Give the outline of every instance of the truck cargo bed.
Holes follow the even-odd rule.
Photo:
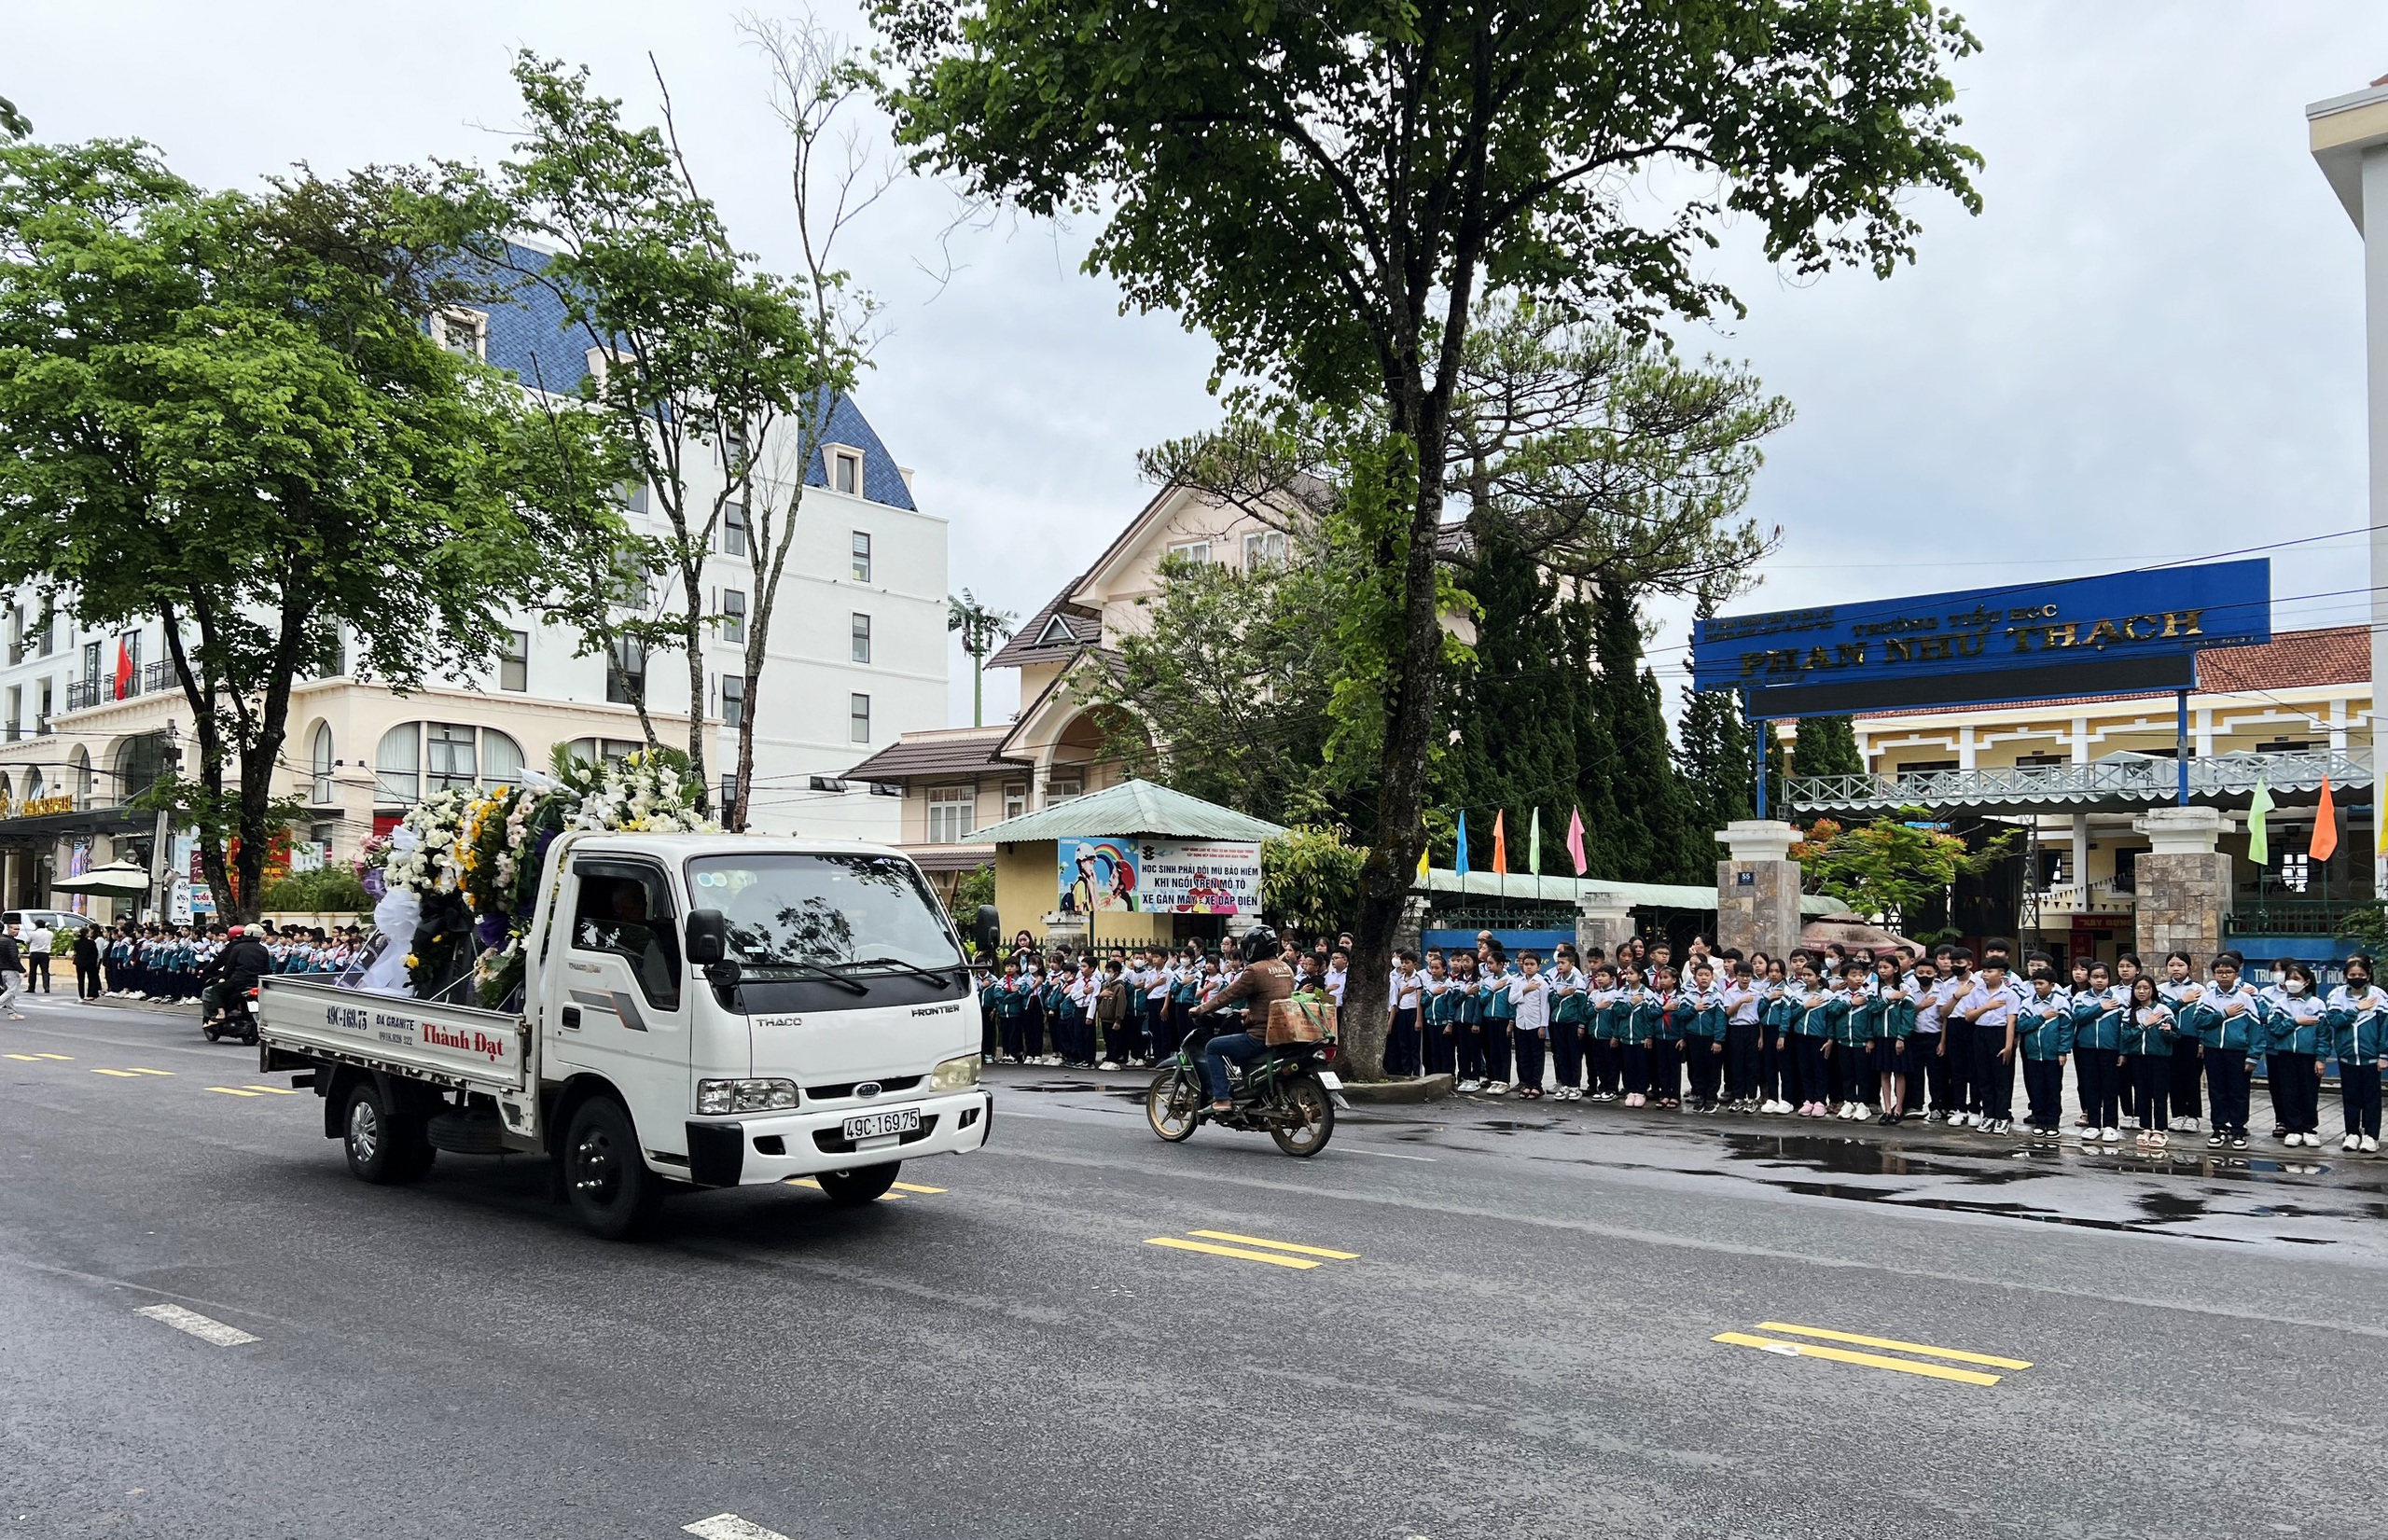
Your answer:
[[[352,989],[304,978],[276,977],[262,980],[258,1007],[259,1035],[264,1048],[371,1067],[455,1089],[517,1093],[524,1089],[528,1026],[521,1016]]]

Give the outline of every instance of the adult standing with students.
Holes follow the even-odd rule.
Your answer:
[[[76,936],[72,948],[72,961],[76,976],[78,1000],[94,1000],[100,997],[103,988],[97,927],[86,925]]]
[[[26,938],[27,979],[27,992],[46,994],[51,992],[50,963],[55,941],[55,933],[45,921],[35,920]]]

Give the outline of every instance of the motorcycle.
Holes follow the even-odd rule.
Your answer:
[[[1159,1137],[1173,1143],[1186,1141],[1205,1121],[1241,1131],[1267,1131],[1283,1153],[1298,1158],[1313,1157],[1326,1146],[1332,1135],[1336,1107],[1350,1105],[1341,1095],[1341,1081],[1330,1067],[1337,1047],[1331,1041],[1272,1046],[1238,1076],[1230,1064],[1231,1113],[1215,1113],[1204,1085],[1200,1053],[1214,1033],[1190,1038],[1157,1075],[1145,1096],[1148,1124]]]
[[[220,1019],[202,1022],[202,1034],[210,1043],[229,1036],[244,1045],[255,1046],[258,1040],[257,1015],[258,990],[253,987],[243,991],[231,992]]]

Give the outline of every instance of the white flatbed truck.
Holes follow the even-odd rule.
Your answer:
[[[548,847],[529,933],[521,1011],[491,1011],[284,976],[264,980],[257,999],[261,1068],[292,1073],[322,1099],[325,1136],[342,1140],[351,1172],[370,1184],[419,1180],[440,1150],[467,1154],[527,1153],[551,1160],[556,1191],[590,1230],[617,1239],[637,1231],[667,1190],[764,1185],[810,1176],[836,1201],[868,1203],[890,1188],[902,1161],[981,1148],[992,1131],[993,1097],[979,1083],[979,1016],[956,932],[909,858],[882,847],[748,836],[572,833]],[[991,950],[997,922],[987,907],[971,928]]]

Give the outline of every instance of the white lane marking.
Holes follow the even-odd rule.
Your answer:
[[[1347,1143],[1344,1147],[1354,1152],[1385,1158],[1429,1163],[1437,1163],[1436,1158],[1428,1158],[1381,1150]]]
[[[725,1513],[683,1526],[683,1532],[704,1540],[789,1540],[786,1536],[746,1520],[734,1514]]]
[[[258,1338],[209,1317],[176,1305],[166,1304],[140,1308],[135,1313],[157,1321],[219,1346],[235,1346],[259,1341]]]

